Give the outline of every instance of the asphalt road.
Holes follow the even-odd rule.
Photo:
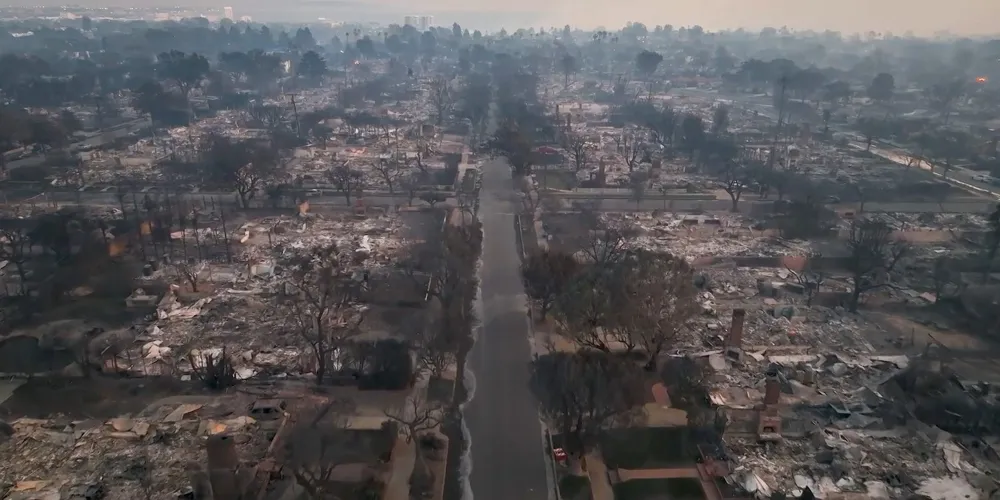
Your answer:
[[[536,403],[528,387],[528,364],[531,358],[528,339],[529,327],[525,309],[526,299],[520,276],[520,262],[511,201],[513,193],[509,167],[501,159],[484,163],[480,206],[484,235],[480,282],[483,305],[482,326],[469,359],[475,382],[473,398],[465,408],[465,418],[471,437],[472,471],[470,481],[475,500],[546,500],[550,498],[540,423]]]
[[[103,131],[88,138],[70,145],[69,149],[82,149],[100,145],[128,135],[150,125],[148,118],[140,118]],[[8,162],[7,169],[14,169],[37,165],[43,162],[45,156],[42,154],[35,154],[24,158]]]
[[[638,205],[633,201],[625,199],[593,199],[567,199],[567,209],[574,207],[586,207],[596,211],[611,212],[622,212],[664,210],[685,211],[695,211],[702,210],[712,212],[731,210],[731,202],[728,198],[702,201],[677,200],[671,205],[669,201],[657,200],[642,200]],[[987,200],[980,201],[948,201],[941,204],[934,202],[866,202],[863,209],[867,213],[893,212],[906,213],[939,213],[987,213],[993,210],[996,204]],[[753,214],[752,205],[757,204],[771,205],[774,199],[767,201],[743,200],[738,205],[740,212],[747,214]],[[857,211],[860,206],[856,202],[826,205],[831,209],[839,211]],[[766,210],[756,213],[767,213]]]
[[[53,191],[37,195],[35,200],[39,202],[47,201],[63,203],[80,203],[85,205],[106,206],[115,206],[119,204],[118,197],[112,189],[107,192],[93,192]],[[237,198],[235,192],[212,192],[206,191],[193,193],[169,193],[172,199],[184,199],[193,201],[210,200],[214,197],[217,202],[223,200],[235,202]],[[381,205],[407,204],[408,196],[403,194],[391,195],[387,194],[364,196],[365,203],[370,206]],[[307,198],[310,204],[337,205],[350,206],[343,195],[337,194],[317,196]],[[136,198],[141,201],[146,193],[153,197],[165,194],[157,191],[149,191],[148,193],[136,192]],[[254,206],[262,202],[267,203],[267,198],[256,197],[253,201]],[[9,195],[8,200],[12,201],[25,198],[25,196],[17,197]],[[418,198],[414,198],[413,205],[425,204]],[[131,193],[125,196],[127,202],[131,203]],[[352,204],[356,201],[352,196]]]
[[[729,100],[745,108],[757,111],[762,115],[777,120],[777,114],[771,97],[745,94],[724,94],[703,89],[685,88],[671,89],[673,95]],[[972,190],[986,194],[1000,197],[1000,187],[980,180],[975,177],[983,173],[964,168],[954,167],[947,174],[947,179]],[[874,140],[870,152],[887,160],[903,165],[907,165],[907,154],[905,150],[894,145],[878,140]],[[843,134],[853,139],[852,146],[858,149],[867,149],[864,138],[847,124],[830,124],[830,131]],[[939,165],[932,172],[937,176],[945,179],[944,168]],[[921,162],[920,169],[930,170],[930,165],[926,162]]]
[[[565,209],[586,207],[595,211],[620,212],[664,210],[685,211],[728,211],[732,204],[728,199],[706,200],[675,200],[643,199],[637,206],[634,201],[623,198],[573,198],[563,198]],[[953,213],[988,213],[996,207],[994,202],[985,199],[978,201],[948,201],[941,204],[934,202],[866,202],[864,210],[870,213],[889,212],[912,213],[938,212]],[[0,189],[0,203],[21,202],[31,198],[37,203],[83,204],[89,206],[118,207],[119,203],[114,192],[91,192],[55,191],[42,194],[35,192],[16,193]],[[398,194],[393,196],[387,194],[364,195],[366,206],[381,206],[408,205],[407,195]],[[205,192],[173,195],[174,199],[178,197],[198,203],[205,199],[210,203],[213,196],[217,201],[226,200],[235,203],[235,193]],[[349,206],[343,196],[338,194],[325,195],[307,198],[312,205],[338,206],[345,207]],[[754,213],[751,206],[759,203],[768,204],[772,201],[742,200],[739,205],[740,211],[746,214]],[[827,206],[832,209],[840,211],[858,210],[858,203],[842,203]],[[427,205],[422,200],[414,199],[413,206]],[[510,209],[504,205],[496,209],[510,213]],[[137,200],[143,200],[143,193],[136,193]],[[126,197],[126,204],[131,205],[131,195]],[[454,204],[453,199],[445,203]],[[485,196],[481,203],[486,205]]]

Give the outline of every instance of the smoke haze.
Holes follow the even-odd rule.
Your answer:
[[[998,33],[996,20],[1000,18],[1000,0],[842,0],[833,2],[814,0],[702,0],[690,2],[643,0],[555,0],[548,2],[533,0],[507,0],[492,2],[481,0],[424,0],[416,3],[399,0],[294,0],[277,3],[266,0],[217,0],[219,4],[197,4],[204,8],[231,5],[239,15],[249,15],[260,21],[314,21],[319,18],[337,21],[401,22],[401,16],[409,14],[433,15],[436,24],[445,25],[457,22],[468,28],[493,30],[537,26],[561,26],[568,24],[583,28],[605,27],[616,30],[629,21],[638,21],[650,26],[670,24],[676,27],[698,25],[710,30],[744,28],[756,30],[766,26],[840,31],[846,34],[871,31],[901,35],[911,31],[918,35],[930,35],[943,31],[964,35],[978,35]],[[156,0],[123,1],[119,0],[80,1],[84,6],[113,5],[155,6],[161,4]],[[60,0],[13,0],[14,4],[60,4]]]

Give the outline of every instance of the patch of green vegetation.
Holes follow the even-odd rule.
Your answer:
[[[454,381],[447,379],[437,378],[436,377],[428,379],[427,394],[428,400],[439,402],[445,404],[451,404],[453,395]]]
[[[666,478],[664,479],[646,479],[630,480],[613,485],[613,489],[615,500],[641,500],[667,498],[674,500],[704,500],[706,497],[699,481],[692,478]]]
[[[462,180],[461,191],[465,193],[474,193],[476,190],[477,183],[479,176],[478,170],[468,169],[463,176]]]
[[[690,435],[690,430],[684,426],[675,428],[637,428],[617,429],[609,431],[602,436],[600,446],[603,457],[609,468],[636,469],[658,467],[685,466],[695,463],[698,455],[697,447]]]
[[[590,486],[588,477],[569,474],[562,477],[559,481],[559,490],[561,498],[566,500],[583,499],[590,499]]]

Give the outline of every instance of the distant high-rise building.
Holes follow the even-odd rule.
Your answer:
[[[233,7],[229,6],[225,6],[224,9],[224,18],[227,19],[233,20],[234,18],[234,12]]]
[[[419,16],[413,15],[404,16],[404,26],[411,26],[420,31],[426,31],[433,23],[433,16],[429,16],[423,15]]]

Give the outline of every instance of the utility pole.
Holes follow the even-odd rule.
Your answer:
[[[776,153],[777,144],[779,140],[784,117],[785,97],[785,93],[788,81],[788,75],[784,75],[779,78],[780,91],[779,89],[778,108],[778,119],[768,161],[768,169],[773,171],[774,165],[774,161]]]
[[[145,245],[145,241],[142,232],[142,227],[143,223],[138,206],[135,192],[132,192],[133,211],[136,221],[136,234],[139,240],[142,257],[144,263],[148,263],[148,259]]]
[[[227,263],[232,263],[232,257],[230,249],[230,236],[227,229],[226,223],[225,212],[223,207],[220,202],[220,215],[221,219],[224,238]],[[213,201],[214,203],[214,196]]]
[[[293,114],[295,123],[295,130],[297,135],[301,136],[299,117],[297,112],[297,108],[295,100],[295,94],[291,93],[287,94],[291,99],[291,102],[293,110]]]
[[[97,124],[99,129],[103,130],[104,126],[104,117],[103,110],[101,104],[101,95],[99,94],[95,96],[96,116],[97,120]]]

